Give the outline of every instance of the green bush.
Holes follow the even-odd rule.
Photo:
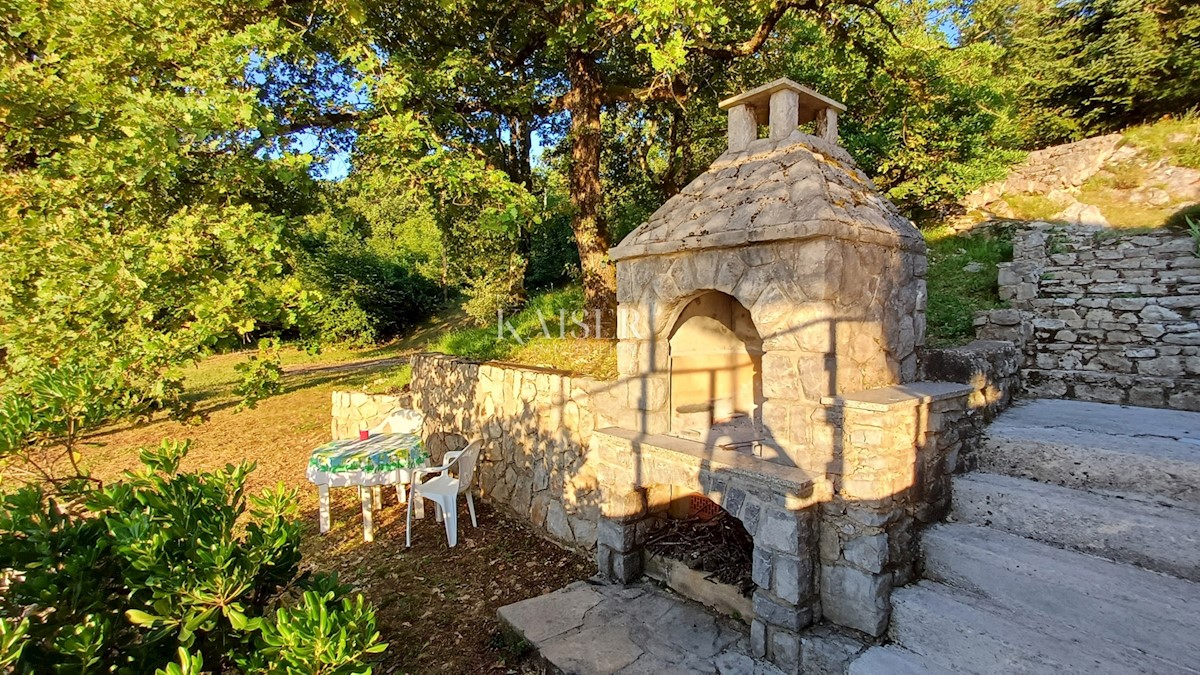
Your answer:
[[[314,247],[300,258],[300,275],[310,286],[319,290],[324,299],[318,306],[313,328],[319,340],[324,343],[346,343],[364,345],[392,338],[424,318],[441,302],[441,289],[418,270],[416,265],[400,256],[389,256],[367,247],[360,242],[341,241]]]
[[[351,601],[332,577],[298,574],[300,533],[295,492],[278,488],[247,496],[244,482],[254,466],[244,463],[211,473],[178,473],[189,444],[165,440],[159,449],[142,452],[143,469],[128,473],[123,481],[101,488],[92,486],[53,495],[31,486],[5,497],[0,520],[0,569],[8,570],[9,587],[0,604],[0,663],[22,673],[65,672],[193,673],[199,671],[261,673],[370,673],[368,660],[385,649],[375,629],[373,610],[359,596]]]

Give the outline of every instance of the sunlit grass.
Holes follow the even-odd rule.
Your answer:
[[[944,347],[964,344],[974,338],[973,317],[975,313],[1003,306],[998,296],[997,264],[1012,260],[1012,237],[1005,231],[974,234],[968,233],[958,234],[943,226],[924,231],[929,255],[927,323],[927,345],[931,347]],[[979,271],[970,271],[972,263],[979,263]]]
[[[520,312],[505,317],[502,326],[493,325],[450,332],[428,346],[429,350],[475,359],[509,361],[574,372],[603,379],[614,377],[616,373],[615,343],[611,340],[584,338],[582,329],[574,322],[583,308],[583,292],[579,286],[571,286],[533,296]]]
[[[1062,206],[1043,195],[1008,195],[1003,200],[1011,207],[1015,218],[1034,221],[1047,221],[1063,210]]]
[[[1194,114],[1189,114],[1177,119],[1166,119],[1128,129],[1123,135],[1126,139],[1143,150],[1151,160],[1167,159],[1173,164],[1200,170],[1200,117]]]

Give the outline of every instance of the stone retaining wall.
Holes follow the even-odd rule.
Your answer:
[[[981,339],[962,346],[951,348],[932,348],[925,351],[922,364],[922,380],[951,382],[971,385],[974,390],[968,398],[968,408],[977,413],[971,418],[982,423],[990,422],[994,417],[1010,405],[1020,389],[1020,369],[1022,362],[1022,353],[1019,347],[1010,340],[999,340]]]
[[[528,521],[558,541],[579,549],[594,548],[600,500],[595,472],[587,462],[587,450],[595,428],[614,424],[605,411],[622,410],[624,401],[618,407],[612,383],[539,368],[493,363],[477,363],[439,354],[421,354],[413,357],[413,406],[426,416],[425,430],[428,446],[435,457],[448,450],[463,446],[468,439],[478,437],[484,440],[478,477],[481,492],[486,499]]]
[[[1039,222],[1015,235],[1013,262],[999,266],[1000,296],[1013,306],[976,317],[977,334],[981,339],[1010,340],[1023,352],[1022,377],[1026,392],[1032,397],[1061,398],[1200,411],[1200,259],[1194,255],[1195,244],[1190,237],[1166,231],[1123,236],[1102,228],[1062,227]]]
[[[380,423],[389,412],[395,409],[409,406],[409,397],[401,395],[369,394],[361,392],[335,391],[332,395],[331,438],[335,440],[342,439],[356,438],[360,430],[368,429]]]
[[[967,209],[983,208],[998,201],[1005,195],[1034,194],[1047,194],[1053,191],[1077,188],[1097,173],[1121,146],[1122,138],[1120,134],[1112,134],[1056,146],[1030,153],[1026,159],[1012,169],[1006,179],[988,184],[973,192],[961,201]]]

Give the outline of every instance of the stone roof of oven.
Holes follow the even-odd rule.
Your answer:
[[[723,153],[705,173],[696,178],[609,251],[613,260],[674,253],[683,251],[825,236],[906,248],[920,247],[924,243],[917,229],[877,189],[842,147],[798,131],[780,140],[760,139],[752,143],[745,151]]]

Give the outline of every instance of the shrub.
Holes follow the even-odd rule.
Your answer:
[[[484,271],[477,276],[469,277],[464,281],[463,295],[467,296],[462,308],[478,325],[483,326],[494,320],[498,314],[519,306],[524,298],[524,281],[526,262],[518,256],[512,255],[507,266],[498,265]]]
[[[300,275],[310,286],[319,290],[324,299],[319,305],[314,322],[314,329],[320,342],[364,345],[392,338],[427,315],[440,301],[441,291],[435,283],[421,274],[415,264],[398,255],[388,256],[367,248],[356,242],[339,242],[315,247],[301,258]]]
[[[368,658],[385,650],[375,629],[373,611],[359,596],[351,601],[333,577],[298,575],[300,526],[294,492],[279,488],[248,497],[244,482],[254,466],[244,463],[211,473],[178,473],[189,444],[166,441],[156,450],[142,452],[143,468],[107,488],[85,487],[53,496],[34,486],[7,496],[0,518],[0,568],[9,570],[9,587],[0,604],[0,664],[7,662],[17,672],[81,672],[96,671],[190,673],[199,671],[263,673],[369,673]]]
[[[274,338],[265,338],[259,341],[258,353],[250,356],[246,361],[237,364],[233,367],[241,376],[241,381],[234,387],[234,392],[242,399],[238,406],[239,410],[256,407],[258,402],[281,391],[282,387],[282,371],[279,340]]]

